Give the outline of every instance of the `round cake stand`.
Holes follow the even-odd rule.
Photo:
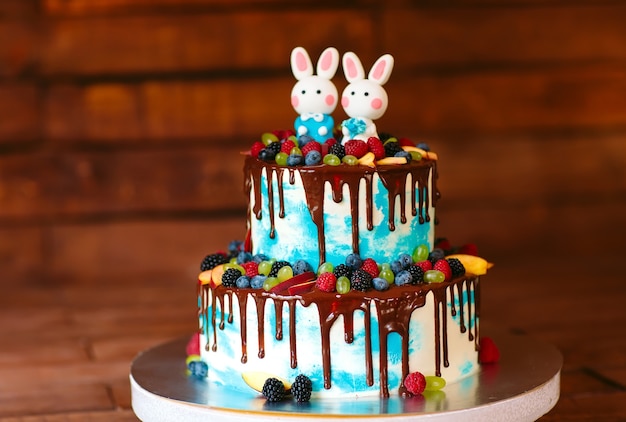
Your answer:
[[[392,397],[386,400],[375,397],[364,397],[352,399],[313,399],[307,403],[299,404],[292,400],[272,404],[259,396],[244,397],[235,393],[228,394],[221,389],[211,388],[207,381],[187,375],[185,365],[185,347],[189,337],[173,340],[140,353],[131,365],[130,376],[133,411],[143,422],[160,422],[181,421],[190,422],[211,420],[227,422],[264,421],[296,421],[311,420],[323,417],[325,422],[344,422],[348,419],[375,418],[384,422],[435,421],[534,421],[549,411],[558,402],[560,387],[561,354],[552,346],[528,337],[500,333],[492,335],[502,355],[499,363],[482,365],[479,373],[448,385],[442,390],[410,398]]]

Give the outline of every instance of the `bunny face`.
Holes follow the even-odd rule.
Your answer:
[[[335,74],[339,64],[339,54],[337,50],[331,47],[326,49],[321,55],[317,64],[317,75],[313,75],[313,66],[308,54],[304,48],[300,47],[296,47],[292,52],[291,57],[291,66],[293,74],[298,81],[293,88],[291,92],[291,103],[296,112],[300,114],[311,113],[331,114],[335,109],[338,102],[338,92],[331,80]]]
[[[367,118],[373,120],[380,118],[385,113],[388,103],[388,99],[386,91],[379,85],[373,82],[364,79],[350,84],[344,89],[341,100],[342,106],[348,116],[356,118]]]

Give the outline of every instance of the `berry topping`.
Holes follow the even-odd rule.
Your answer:
[[[332,154],[336,156],[341,160],[346,155],[345,148],[344,146],[339,143],[334,143],[336,144],[331,145],[328,150],[329,154]]]
[[[421,268],[424,273],[427,271],[432,270],[433,266],[431,262],[432,261],[426,260],[422,261],[420,261],[415,263],[415,265]]]
[[[378,160],[385,158],[386,154],[385,149],[381,140],[375,137],[372,137],[368,138],[367,143],[370,152],[374,153],[375,159]]]
[[[281,152],[282,152],[288,155],[292,152],[290,151],[297,145],[291,140],[285,140],[281,145],[280,153]]]
[[[303,260],[299,260],[294,263],[293,268],[292,266],[294,275],[298,275],[306,272],[313,271],[309,263]]]
[[[257,158],[258,158],[259,154],[259,152],[265,148],[265,146],[262,142],[258,141],[255,141],[251,147],[250,152],[252,157]]]
[[[337,277],[331,272],[324,272],[318,276],[316,283],[316,287],[320,290],[326,292],[331,292],[335,291],[336,287]]]
[[[423,269],[419,266],[415,265],[410,265],[406,270],[410,273],[412,277],[411,284],[415,285],[423,282],[424,280],[423,275],[424,277],[424,273]]]
[[[481,364],[494,363],[498,362],[500,358],[500,353],[494,341],[489,337],[481,337],[479,341],[479,355],[478,359]]]
[[[361,140],[357,140],[353,139],[346,142],[345,145],[345,155],[352,155],[356,157],[356,158],[360,158],[370,151],[369,150],[368,146],[365,142]]]
[[[211,254],[206,256],[203,260],[200,267],[201,271],[205,271],[227,262],[227,258],[225,254],[219,253]]]
[[[321,144],[316,141],[311,141],[300,147],[303,155],[305,156],[309,154],[308,153],[312,151],[316,151],[320,153],[320,156],[322,152],[322,148]]]
[[[441,260],[436,261],[434,265],[433,264],[433,269],[439,271],[443,273],[445,277],[444,281],[450,281],[453,277],[452,271],[449,264],[448,265],[448,261],[444,259],[439,259]]]
[[[410,272],[406,270],[402,270],[397,273],[395,277],[395,281],[394,281],[396,285],[400,286],[408,284],[413,284],[413,278]]]
[[[334,268],[333,272],[337,278],[344,276],[345,277],[350,278],[353,269],[344,264],[339,264]]]
[[[449,265],[452,272],[452,277],[454,278],[459,277],[465,275],[465,268],[461,262],[458,258],[448,258],[447,261]]]
[[[222,285],[225,287],[235,287],[236,285],[237,279],[242,276],[242,274],[238,269],[234,268],[230,268],[226,269],[222,276]]]
[[[439,260],[444,258],[445,256],[445,252],[443,249],[439,248],[434,248],[430,253],[428,258],[433,264]]]
[[[416,395],[423,393],[426,387],[426,378],[422,373],[418,372],[412,372],[407,375],[403,382],[404,386],[409,393]]]
[[[186,352],[187,356],[194,355],[199,355],[200,353],[200,333],[196,333],[191,336],[186,346]]]
[[[204,362],[200,360],[193,360],[188,363],[188,368],[190,372],[191,375],[198,378],[203,378],[207,377],[208,371],[208,365]]]
[[[364,270],[360,269],[355,269],[350,279],[351,283],[351,289],[360,291],[364,292],[370,290],[372,287],[372,276]]]
[[[249,261],[241,264],[245,271],[245,275],[251,278],[259,274],[258,269],[258,263],[253,261]]]
[[[362,264],[362,260],[358,254],[354,253],[348,255],[345,262],[347,266],[354,270],[360,268]]]
[[[363,262],[360,268],[370,274],[373,278],[378,277],[379,273],[379,271],[377,263],[371,258],[366,258]]]
[[[321,152],[314,150],[312,150],[305,154],[305,165],[310,166],[311,166],[319,164],[322,160],[322,156]]]
[[[262,388],[262,393],[269,402],[277,402],[283,400],[286,394],[285,389],[283,382],[275,378],[268,378],[265,382]]]
[[[295,379],[291,386],[291,391],[292,395],[297,402],[307,402],[310,400],[312,391],[312,381],[305,375],[299,374]]]
[[[471,243],[463,245],[459,248],[459,249],[457,253],[462,254],[477,256],[478,256],[478,250],[476,245]]]
[[[380,291],[384,291],[388,289],[389,288],[389,284],[386,279],[378,277],[377,277],[372,280],[372,284],[375,290]]]
[[[395,156],[395,154],[401,151],[403,151],[401,146],[397,142],[391,141],[389,141],[384,143],[385,154],[387,157],[391,157]]]
[[[272,264],[271,269],[268,275],[268,276],[272,277],[276,277],[277,276],[279,271],[282,267],[288,266],[291,264],[287,261],[277,261]]]

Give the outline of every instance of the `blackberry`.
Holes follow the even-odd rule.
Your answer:
[[[276,153],[275,153],[271,150],[269,148],[265,148],[260,151],[257,158],[263,161],[273,161],[275,158]]]
[[[412,278],[412,280],[410,284],[415,285],[422,283],[425,280],[423,279],[424,273],[421,267],[413,265],[410,265],[407,269],[407,271],[411,274]]]
[[[278,274],[278,272],[282,267],[291,265],[288,261],[277,261],[275,262],[274,262],[268,275],[268,276],[272,277],[276,277]]]
[[[379,132],[378,136],[380,140],[380,141],[384,143],[384,142],[394,136],[389,133],[383,132]]]
[[[291,387],[291,392],[294,398],[298,402],[306,402],[310,400],[312,391],[312,381],[305,375],[299,374],[295,379]]]
[[[275,378],[268,378],[265,382],[262,388],[262,394],[266,397],[267,401],[272,402],[277,402],[282,400],[285,396],[285,388],[283,383],[279,380]]]
[[[372,287],[372,276],[364,270],[360,269],[354,270],[350,279],[351,283],[351,289],[364,292],[370,290]]]
[[[266,149],[269,150],[274,153],[274,155],[281,151],[281,146],[282,146],[280,142],[272,142],[267,145],[266,144]]]
[[[222,285],[225,287],[235,287],[237,279],[242,276],[241,272],[238,269],[234,268],[229,268],[223,273],[222,278]]]
[[[465,275],[466,270],[464,266],[461,261],[457,258],[448,258],[447,261],[451,269],[453,278],[459,277]]]
[[[201,271],[206,271],[212,269],[217,266],[223,264],[227,262],[227,258],[223,254],[217,253],[215,254],[211,254],[206,256],[203,260],[200,267]]]
[[[396,153],[403,151],[402,147],[400,146],[398,142],[388,142],[384,144],[385,154],[387,157],[391,157],[395,156]]]
[[[352,274],[352,269],[346,265],[344,264],[339,264],[334,268],[333,272],[337,279],[338,277],[344,276],[348,278],[350,278]]]
[[[331,146],[330,147],[328,151],[329,154],[333,154],[337,156],[340,160],[346,155],[345,151],[345,147],[340,143],[336,143]]]

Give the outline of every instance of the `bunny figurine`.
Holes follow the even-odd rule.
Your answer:
[[[382,86],[387,82],[391,74],[394,62],[393,56],[386,54],[380,57],[374,64],[370,71],[367,80],[362,64],[354,52],[346,52],[343,57],[343,66],[345,77],[349,83],[342,93],[341,103],[346,113],[350,118],[342,122],[343,144],[352,139],[359,139],[365,141],[370,137],[379,137],[373,120],[380,118],[386,111],[388,104],[388,95]]]
[[[313,67],[307,51],[301,47],[295,47],[291,54],[291,64],[292,72],[297,80],[291,92],[291,104],[299,115],[295,121],[295,129],[298,136],[307,135],[322,143],[333,136],[334,121],[330,114],[335,110],[338,102],[338,92],[331,80],[335,74],[339,64],[339,53],[335,48],[329,47],[322,52],[317,64],[317,75],[313,75]]]

